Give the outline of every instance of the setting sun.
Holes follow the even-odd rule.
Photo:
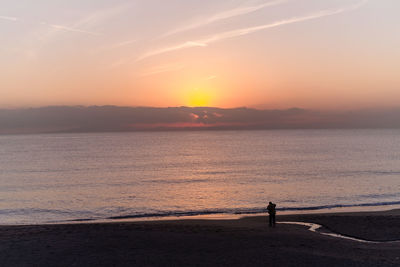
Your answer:
[[[196,88],[189,93],[188,97],[188,101],[187,101],[189,106],[199,107],[202,106],[206,106],[210,105],[210,102],[212,98],[210,93],[205,90],[204,90],[197,88]]]

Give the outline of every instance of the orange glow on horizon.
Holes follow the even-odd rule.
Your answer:
[[[197,88],[193,90],[188,94],[188,98],[187,102],[189,106],[197,107],[201,107],[208,106],[211,104],[212,97],[210,93],[205,90],[199,89]]]

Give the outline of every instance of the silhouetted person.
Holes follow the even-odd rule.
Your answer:
[[[275,204],[271,202],[270,201],[268,206],[267,209],[269,216],[269,224],[270,228],[271,226],[275,226],[275,222],[276,208],[276,204]]]

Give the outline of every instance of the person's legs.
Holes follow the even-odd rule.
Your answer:
[[[274,227],[276,222],[275,218],[275,214],[273,214],[272,217],[272,223]]]
[[[269,214],[269,225],[271,228],[273,221],[273,215],[271,214]]]

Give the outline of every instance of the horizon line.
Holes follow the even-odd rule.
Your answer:
[[[217,106],[191,106],[187,105],[167,106],[136,105],[128,106],[130,105],[104,104],[91,104],[87,105],[79,104],[52,104],[48,105],[35,106],[17,107],[0,107],[0,111],[3,110],[17,110],[36,109],[47,108],[68,107],[72,108],[77,107],[87,108],[96,107],[105,107],[128,108],[147,108],[160,109],[177,108],[181,108],[202,109],[200,108],[211,109],[233,110],[236,109],[248,109],[262,111],[269,111],[274,110],[278,111],[297,110],[311,111],[328,112],[344,112],[373,110],[376,111],[380,111],[393,110],[400,109],[400,105],[398,106],[386,107],[373,107],[347,108],[331,108],[327,109],[315,108],[309,108],[296,106],[281,108],[262,108],[250,106],[221,107]]]

